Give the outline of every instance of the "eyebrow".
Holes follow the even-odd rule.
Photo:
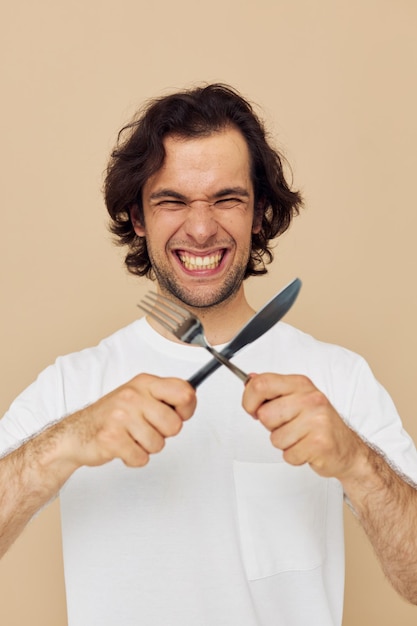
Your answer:
[[[213,195],[213,199],[218,199],[227,196],[231,195],[235,195],[248,198],[250,194],[247,189],[239,186],[235,187],[228,187],[220,190]],[[162,189],[155,192],[150,195],[149,200],[157,200],[165,197],[169,197],[184,201],[187,201],[187,197],[180,193],[171,189],[167,188],[168,189]]]
[[[173,190],[169,189],[162,189],[153,193],[149,196],[149,200],[157,200],[161,198],[168,197],[177,198],[175,199],[182,200],[186,200],[186,197],[179,193]]]

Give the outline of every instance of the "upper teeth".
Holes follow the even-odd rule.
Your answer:
[[[179,258],[187,269],[213,269],[218,266],[223,255],[219,252],[212,255],[204,256],[195,256],[183,253],[179,253]]]

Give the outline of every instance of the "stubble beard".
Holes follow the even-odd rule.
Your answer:
[[[198,281],[190,288],[183,287],[176,282],[172,273],[166,270],[158,264],[148,251],[154,273],[162,293],[175,298],[186,306],[197,309],[214,308],[229,300],[233,299],[240,289],[244,279],[249,258],[249,253],[247,260],[236,266],[228,272],[222,285],[210,291],[208,287],[203,285],[199,288]]]

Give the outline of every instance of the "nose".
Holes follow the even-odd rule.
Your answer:
[[[206,242],[212,237],[217,234],[218,229],[218,225],[216,221],[212,207],[208,202],[200,201],[194,201],[189,207],[184,225],[185,231],[188,236],[194,239],[197,243],[202,244]]]

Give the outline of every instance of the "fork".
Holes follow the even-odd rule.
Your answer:
[[[206,339],[203,326],[200,320],[187,309],[173,302],[168,298],[160,294],[153,292],[149,292],[138,305],[145,313],[160,324],[177,338],[186,343],[200,345],[210,352],[215,358],[229,369],[241,380],[245,383],[249,380],[249,376],[239,368],[213,348]]]

